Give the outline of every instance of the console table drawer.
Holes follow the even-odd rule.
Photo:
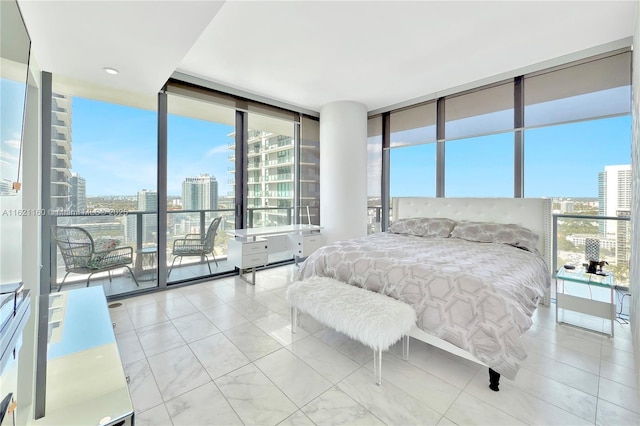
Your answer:
[[[290,235],[290,239],[292,246],[292,250],[294,254],[299,257],[306,257],[313,253],[316,250],[324,245],[324,239],[322,235],[318,233],[318,234]]]
[[[238,268],[243,269],[251,267],[264,265],[268,263],[268,246],[267,241],[263,239],[255,241],[247,241],[231,240],[228,241],[228,261]]]
[[[242,269],[248,268],[256,266],[262,266],[268,264],[268,253],[264,252],[262,253],[258,253],[250,254],[243,256],[240,264],[238,267]]]

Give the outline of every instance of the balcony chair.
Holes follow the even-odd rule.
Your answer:
[[[217,267],[218,263],[213,251],[216,234],[222,217],[218,217],[213,219],[208,228],[206,234],[188,234],[183,238],[174,240],[172,254],[174,257],[170,268],[167,277],[169,277],[176,260],[179,256],[180,260],[179,265],[180,265],[184,256],[193,256],[204,257],[210,273],[212,273],[208,258],[208,254],[212,254]]]
[[[52,226],[52,234],[64,260],[66,273],[57,290],[59,292],[69,273],[90,274],[87,278],[87,288],[93,275],[100,272],[108,272],[111,283],[111,270],[127,267],[136,285],[139,286],[138,282],[129,265],[133,263],[133,249],[129,247],[116,247],[118,240],[106,240],[97,244],[88,232],[84,228],[73,226]]]

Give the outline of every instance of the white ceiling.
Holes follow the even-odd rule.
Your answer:
[[[175,71],[295,106],[316,111],[329,102],[343,100],[363,102],[369,111],[397,104],[612,42],[617,42],[633,35],[637,1],[352,1],[52,1],[18,0],[33,42],[33,53],[40,68],[58,75],[122,91],[154,95]],[[101,70],[107,66],[119,69],[120,75],[110,76]]]

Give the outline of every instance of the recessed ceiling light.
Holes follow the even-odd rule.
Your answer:
[[[119,73],[119,71],[117,69],[109,67],[104,67],[103,70],[107,73],[113,75],[115,75]]]

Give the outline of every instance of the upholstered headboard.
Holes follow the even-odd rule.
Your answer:
[[[415,197],[397,197],[392,200],[393,219],[416,217],[445,217],[460,221],[464,220],[515,224],[526,227],[540,235],[538,249],[543,256],[549,267],[551,267],[552,241],[551,234],[552,230],[551,199],[535,198],[437,198]]]

